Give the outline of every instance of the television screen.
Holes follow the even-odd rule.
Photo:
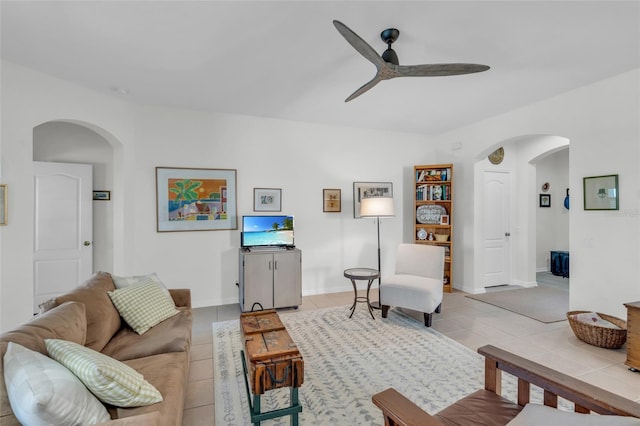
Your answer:
[[[241,243],[242,247],[279,246],[294,246],[294,220],[293,216],[279,215],[271,215],[267,216],[243,216],[242,239]]]

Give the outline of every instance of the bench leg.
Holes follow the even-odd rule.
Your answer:
[[[299,405],[298,392],[298,388],[296,387],[291,387],[290,390],[290,406],[292,407],[296,407]],[[298,426],[298,410],[290,415],[290,425],[293,426]]]

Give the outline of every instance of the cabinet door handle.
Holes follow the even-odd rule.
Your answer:
[[[277,261],[274,261],[274,270],[277,270],[278,264],[277,266]]]
[[[269,270],[272,270],[272,262],[270,261],[269,260],[268,265]]]

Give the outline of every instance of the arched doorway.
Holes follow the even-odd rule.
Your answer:
[[[498,142],[479,153],[474,164],[474,176],[476,196],[474,202],[474,227],[476,231],[474,238],[474,245],[479,248],[484,247],[485,233],[486,196],[483,183],[485,171],[509,173],[511,182],[505,214],[510,227],[503,233],[508,234],[508,248],[509,276],[504,284],[516,285],[527,287],[536,286],[537,253],[536,244],[536,215],[539,204],[536,171],[536,162],[560,150],[568,149],[569,140],[559,136],[537,135],[525,135]],[[474,265],[474,293],[485,292],[485,268],[486,256],[481,248],[477,253]],[[498,147],[504,148],[504,160],[499,164],[492,164],[486,157]],[[558,185],[551,198],[560,201],[561,194],[555,194],[555,191],[565,192],[568,186]]]
[[[114,184],[113,174],[114,164],[114,149],[111,142],[88,125],[84,123],[57,120],[46,122],[33,128],[33,160],[38,162],[61,163],[77,163],[88,164],[92,166],[93,190],[112,191]],[[93,250],[93,272],[100,270],[112,271],[114,262],[113,256],[114,250],[114,214],[113,203],[111,199],[102,201],[92,201],[92,208],[93,236],[92,240]],[[78,283],[71,283],[72,287]]]

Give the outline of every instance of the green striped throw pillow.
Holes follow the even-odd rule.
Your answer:
[[[143,334],[152,327],[165,320],[175,315],[179,312],[175,307],[173,300],[168,297],[159,284],[152,282],[148,282],[123,288],[107,293],[123,319],[138,334]]]
[[[132,368],[121,362],[84,346],[68,341],[56,339],[44,339],[50,357],[57,361],[73,372],[98,399],[105,403],[120,407],[134,407],[150,405],[162,401],[162,396],[156,388],[145,380],[143,376]]]

